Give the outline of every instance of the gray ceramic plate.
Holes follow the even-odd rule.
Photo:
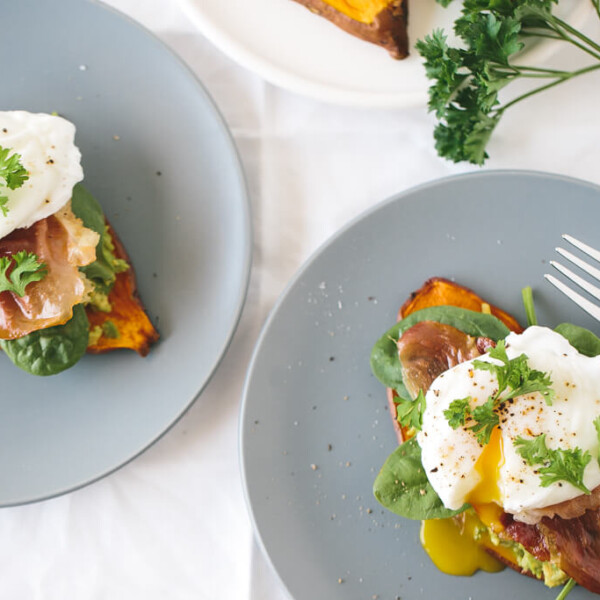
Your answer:
[[[385,391],[369,370],[369,356],[373,344],[395,321],[397,310],[408,295],[432,275],[453,278],[524,320],[520,289],[532,285],[540,323],[554,325],[566,319],[599,332],[600,326],[563,298],[542,278],[564,231],[600,247],[600,189],[589,184],[552,175],[518,172],[482,172],[438,181],[406,192],[374,208],[337,234],[301,270],[277,304],[262,333],[249,370],[243,405],[241,440],[243,472],[247,497],[259,539],[285,586],[296,600],[443,599],[452,600],[498,600],[506,598],[555,598],[557,592],[511,571],[493,575],[480,573],[470,578],[457,578],[438,573],[418,543],[419,524],[402,519],[382,509],[372,496],[373,479],[396,442],[386,405]],[[569,598],[590,598],[594,596],[578,588]]]
[[[94,193],[129,251],[136,270],[141,295],[163,338],[145,360],[126,350],[101,356],[86,356],[76,367],[57,376],[40,379],[23,373],[5,359],[0,360],[0,505],[23,503],[59,494],[97,479],[136,456],[180,417],[209,379],[226,348],[238,319],[247,289],[251,243],[249,210],[243,177],[230,135],[206,91],[179,59],[145,30],[99,3],[82,0],[21,0],[3,5],[2,21],[7,24],[0,39],[0,70],[4,75],[0,93],[0,108],[50,112],[57,111],[77,124],[76,141],[82,152],[86,186]]]

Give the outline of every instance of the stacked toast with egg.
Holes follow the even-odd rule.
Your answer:
[[[587,589],[600,594],[600,357],[597,350],[582,354],[559,332],[535,325],[524,330],[512,316],[480,299],[473,291],[444,279],[433,278],[407,300],[399,312],[399,322],[413,321],[393,340],[402,382],[392,387],[389,373],[382,378],[380,365],[373,369],[380,379],[388,381],[388,401],[400,444],[395,461],[402,460],[402,448],[409,440],[418,442],[421,473],[427,478],[412,500],[428,498],[424,517],[420,540],[435,564],[446,573],[467,575],[479,568],[490,571],[498,570],[500,564],[487,561],[482,551],[518,571],[541,580],[551,587],[572,580]],[[496,421],[487,440],[473,434],[481,424],[470,418],[497,391],[500,384],[488,363],[495,363],[493,348],[501,344],[509,360],[525,357],[532,372],[551,377],[552,398],[538,391],[524,393],[499,404],[495,410]],[[504,340],[490,339],[483,331],[466,333],[448,323],[418,318],[432,308],[449,306],[492,315],[507,328]],[[393,508],[404,487],[406,462],[384,482],[384,471],[393,467],[387,463],[375,484],[375,494],[386,507],[412,519],[415,511]],[[406,414],[406,403],[400,400],[397,390],[423,402],[422,422],[399,423],[399,412]],[[540,447],[562,459],[564,464],[552,465],[552,475],[548,463],[534,458]],[[580,477],[576,480],[562,477],[561,470],[569,471],[571,458],[580,464]],[[466,419],[452,424],[452,407],[469,405]],[[381,363],[380,349],[375,348],[371,360]],[[391,349],[386,359],[393,360]]]
[[[120,348],[130,348],[145,356],[158,335],[138,297],[133,269],[123,246],[105,217],[100,205],[80,183],[83,178],[80,152],[74,142],[75,126],[61,116],[23,111],[2,111],[0,117],[0,345],[8,357],[20,368],[37,375],[53,375],[74,365],[85,352],[97,353]]]

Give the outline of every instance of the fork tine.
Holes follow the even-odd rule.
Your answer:
[[[583,252],[597,261],[600,262],[600,251],[595,249],[575,238],[567,234],[563,234],[561,237]]]
[[[585,280],[566,267],[559,263],[555,261],[550,261],[550,264],[560,272],[587,292],[591,295],[600,301],[600,289],[596,286]]]
[[[562,248],[558,247],[556,251],[565,258],[596,279],[600,281],[600,270],[590,265],[578,257],[574,255],[568,251]]]
[[[560,291],[572,300],[572,301],[589,314],[596,319],[600,321],[600,308],[573,290],[553,276],[545,273],[544,277]]]

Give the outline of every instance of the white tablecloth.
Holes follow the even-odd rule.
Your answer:
[[[474,167],[453,165],[437,157],[431,141],[433,118],[422,108],[399,110],[365,110],[331,106],[278,89],[233,63],[194,29],[174,0],[107,0],[112,5],[149,28],[191,66],[219,106],[238,146],[251,194],[255,238],[253,271],[246,306],[231,346],[212,381],[183,419],[162,439],[132,463],[97,483],[65,496],[40,503],[0,510],[0,597],[9,599],[78,600],[217,600],[280,600],[288,597],[256,547],[243,495],[238,462],[238,417],[243,381],[251,352],[265,318],[290,277],[320,244],[357,214],[379,201],[419,183]],[[492,157],[484,168],[526,168],[566,174],[600,183],[600,117],[598,109],[599,72],[557,88],[508,112],[489,148]],[[567,66],[576,62],[573,54],[566,53],[557,60]]]

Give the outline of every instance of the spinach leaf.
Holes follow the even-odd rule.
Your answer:
[[[421,450],[415,437],[401,445],[388,457],[374,483],[373,492],[377,500],[386,508],[398,515],[415,520],[422,520],[447,518],[463,512],[469,505],[465,505],[458,510],[450,510],[446,508],[428,480],[421,462]]]
[[[384,334],[376,343],[371,354],[371,368],[376,377],[387,387],[394,389],[402,396],[407,397],[402,381],[402,373],[396,346],[397,341],[404,332],[418,322],[427,320],[434,321],[453,326],[469,335],[488,337],[496,341],[504,338],[511,332],[496,316],[451,306],[435,306],[416,311],[397,323]]]
[[[114,284],[117,273],[127,270],[128,264],[123,260],[115,258],[113,241],[108,229],[103,211],[99,203],[81,184],[76,184],[73,190],[71,205],[73,213],[82,220],[84,226],[94,231],[100,235],[100,240],[96,248],[96,261],[79,269],[93,282],[95,290],[108,295]]]
[[[561,323],[554,330],[567,339],[572,346],[582,354],[591,357],[600,355],[600,338],[590,331],[582,327],[568,323]]]
[[[0,345],[7,355],[16,366],[34,375],[46,376],[56,374],[74,365],[84,354],[88,345],[89,323],[83,304],[79,304],[74,307],[73,316],[67,323],[39,330],[14,340],[0,340]]]
[[[103,234],[105,225],[105,217],[102,208],[96,199],[80,184],[76,184],[73,189],[71,204],[72,210],[76,217],[81,219],[85,227],[90,229],[101,235]]]

